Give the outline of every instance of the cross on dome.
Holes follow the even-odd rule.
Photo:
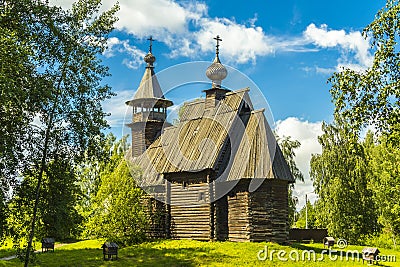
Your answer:
[[[151,36],[146,40],[150,41],[149,44],[149,53],[152,53],[152,42],[157,40],[153,39],[153,37]]]
[[[219,42],[222,41],[222,40],[218,34],[215,38],[212,39],[216,40],[216,55],[214,60],[212,64],[208,67],[206,71],[206,75],[212,82],[212,88],[221,88],[221,84],[222,80],[226,78],[227,74],[227,70],[221,63],[219,57]]]
[[[219,53],[219,42],[222,41],[222,40],[218,34],[217,36],[212,39],[216,40],[216,44],[217,42],[216,47],[216,55],[220,54]]]

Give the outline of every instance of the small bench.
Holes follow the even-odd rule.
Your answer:
[[[102,245],[103,251],[103,260],[106,260],[106,255],[108,260],[113,260],[113,256],[115,256],[116,261],[118,258],[118,246],[116,243],[112,242],[106,242]]]
[[[43,251],[47,252],[51,248],[54,253],[54,245],[55,241],[54,238],[43,238],[41,243],[42,245],[42,253]]]

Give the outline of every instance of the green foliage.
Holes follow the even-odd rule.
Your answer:
[[[340,117],[336,117],[335,121],[332,125],[323,124],[323,135],[319,137],[319,141],[322,147],[322,155],[312,155],[310,175],[314,182],[315,192],[319,195],[318,212],[318,219],[321,224],[327,227],[330,235],[344,238],[352,243],[357,243],[363,234],[371,234],[377,232],[377,218],[371,190],[368,186],[368,164],[364,146],[358,142],[358,137],[346,123]]]
[[[36,236],[39,240],[44,237],[52,237],[59,241],[71,238],[77,235],[75,230],[81,219],[76,210],[75,205],[79,192],[77,185],[74,183],[75,179],[75,175],[73,170],[67,161],[62,160],[57,161],[52,161],[48,166],[44,175],[41,193],[40,202],[38,209],[39,220],[37,226]],[[35,189],[37,185],[36,174],[32,173],[31,175],[25,175],[22,183],[16,188],[16,192],[14,197],[9,204],[10,210],[10,217],[8,218],[10,227],[10,234],[18,240],[22,237],[26,238],[28,230],[35,194]]]
[[[326,218],[324,222],[332,232],[338,232],[355,239],[357,234],[376,237],[381,241],[390,235],[394,246],[399,235],[400,207],[398,202],[400,195],[398,162],[400,158],[399,148],[400,142],[400,46],[398,42],[400,35],[400,4],[398,0],[387,0],[385,7],[377,13],[375,20],[364,29],[364,37],[369,39],[374,56],[372,65],[364,71],[358,71],[346,69],[336,73],[328,80],[332,83],[331,93],[333,102],[335,106],[335,124],[330,126],[325,125],[324,134],[320,139],[323,149],[322,155],[314,155],[311,164],[314,181],[321,199],[321,219]],[[372,134],[368,134],[364,142],[358,141],[358,133],[369,124],[375,126],[379,139],[375,141]],[[368,222],[370,216],[369,230],[365,227]],[[327,218],[327,214],[334,218]]]
[[[0,232],[0,244],[1,244],[6,235],[6,219],[8,216],[8,209],[5,200],[4,194],[1,189],[0,192]]]
[[[296,153],[295,155],[295,150],[299,148],[302,144],[297,140],[292,140],[290,136],[287,136],[283,138],[277,138],[277,142],[278,142],[283,154],[286,161],[292,174],[296,181],[299,181],[304,182],[304,177],[300,170],[298,168],[295,161]]]
[[[371,39],[371,48],[375,52],[372,66],[364,71],[355,71],[348,68],[336,73],[329,79],[332,84],[331,92],[337,113],[342,113],[354,129],[359,129],[364,126],[372,124],[376,126],[379,130],[390,135],[394,134],[398,136],[393,141],[398,143],[400,139],[398,135],[400,122],[400,88],[399,84],[400,80],[400,56],[398,43],[400,34],[400,6],[398,0],[387,0],[386,6],[381,10],[377,14],[374,21],[366,27],[363,33],[365,37]]]
[[[367,237],[366,241],[364,242],[370,246],[381,248],[391,249],[395,249],[399,251],[399,247],[394,247],[393,244],[393,237],[392,233],[383,231],[383,232]],[[397,237],[397,241],[399,241],[399,237]]]
[[[106,136],[106,139],[99,139],[97,146],[99,150],[97,158],[86,156],[84,161],[76,167],[76,173],[77,177],[76,182],[80,193],[76,203],[76,208],[79,214],[82,218],[82,222],[79,226],[78,232],[82,234],[85,230],[85,226],[88,221],[90,215],[95,201],[95,197],[101,183],[101,172],[109,172],[114,169],[120,160],[119,156],[115,156],[115,151],[111,153],[115,147],[116,137],[111,133]],[[126,148],[121,147],[120,150],[125,151]],[[124,144],[126,146],[125,141]]]
[[[318,228],[317,221],[317,211],[313,204],[311,204],[309,200],[306,204],[307,206],[307,213],[306,211],[306,207],[303,207],[298,214],[298,217],[296,221],[295,226],[297,228],[301,228],[305,229],[307,224],[308,229],[311,229]],[[307,223],[306,222],[306,217],[307,219]]]
[[[101,84],[101,79],[108,75],[108,68],[103,65],[97,56],[105,50],[108,35],[113,29],[113,25],[117,19],[115,14],[118,9],[117,5],[99,15],[101,0],[78,0],[70,10],[49,6],[48,1],[32,0],[3,0],[1,7],[1,25],[2,31],[1,58],[2,63],[0,77],[5,83],[5,87],[1,87],[1,99],[6,105],[0,109],[4,132],[0,132],[0,138],[5,137],[6,147],[0,147],[0,164],[6,165],[7,172],[0,173],[2,184],[4,180],[11,181],[17,170],[35,180],[26,184],[37,184],[35,189],[24,203],[29,204],[33,196],[32,223],[27,251],[26,265],[35,228],[36,220],[51,224],[46,229],[56,228],[61,237],[65,235],[61,224],[50,220],[49,214],[62,212],[52,210],[48,203],[42,203],[41,191],[43,176],[58,177],[50,172],[60,169],[50,164],[62,163],[68,166],[70,175],[65,176],[58,186],[67,188],[75,179],[75,168],[86,156],[93,157],[98,155],[97,140],[104,138],[102,131],[107,125],[100,102],[113,95],[109,86]],[[40,206],[48,204],[49,216],[42,212],[40,219],[36,216]],[[65,191],[67,202],[73,191]],[[34,116],[40,121],[33,125]],[[66,212],[73,211],[69,207],[64,207]]]
[[[300,142],[296,140],[292,140],[290,136],[281,138],[275,133],[276,138],[282,151],[284,157],[295,180],[298,181],[304,182],[304,176],[298,168],[295,161],[295,155],[296,157],[295,150],[301,146]],[[296,208],[298,201],[297,197],[293,197],[293,192],[294,184],[289,185],[288,198],[288,202],[289,226],[293,225],[295,220]]]
[[[148,226],[148,219],[142,201],[143,190],[136,186],[136,179],[141,173],[139,169],[134,167],[128,167],[127,163],[124,158],[124,153],[126,150],[126,136],[114,144],[111,158],[105,166],[100,175],[101,183],[94,199],[91,213],[88,222],[85,226],[87,230],[86,235],[105,238],[111,241],[126,245],[137,243],[145,239],[145,231]]]
[[[371,171],[369,185],[370,188],[373,192],[373,198],[377,208],[378,223],[383,226],[383,234],[387,234],[391,235],[392,243],[395,248],[396,245],[396,237],[400,235],[400,205],[399,201],[400,197],[400,170],[397,163],[400,161],[400,150],[397,148],[383,136],[379,139],[379,143],[374,144],[372,135],[370,132],[365,142],[368,148],[369,162]]]
[[[0,8],[0,122],[0,222],[0,242],[6,229],[4,223],[7,217],[7,214],[5,205],[11,188],[17,181],[16,175],[17,171],[29,161],[27,155],[24,151],[29,150],[29,143],[27,140],[31,132],[28,126],[33,119],[35,113],[38,109],[40,105],[38,95],[42,94],[41,85],[44,80],[37,76],[33,62],[30,60],[34,53],[29,41],[26,31],[27,25],[22,22],[26,18],[21,12],[20,3],[14,0],[12,4],[7,1],[1,1]]]

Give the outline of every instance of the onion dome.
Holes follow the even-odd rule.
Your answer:
[[[144,60],[147,64],[148,67],[152,67],[154,62],[156,61],[156,59],[154,55],[150,52],[148,52],[144,58]]]
[[[227,70],[221,63],[219,57],[219,41],[223,41],[220,38],[218,34],[216,38],[213,38],[217,41],[216,50],[216,55],[214,60],[212,64],[208,67],[206,71],[206,75],[212,82],[212,88],[220,88],[222,80],[226,78],[227,76]]]

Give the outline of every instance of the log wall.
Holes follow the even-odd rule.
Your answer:
[[[183,183],[172,183],[170,187],[170,202],[171,234],[172,238],[183,239],[210,240],[210,236],[212,229],[210,222],[210,210],[211,212],[209,201],[209,185],[205,182],[201,182],[199,183],[195,183],[183,185]]]
[[[170,206],[151,198],[146,199],[151,223],[149,227],[148,237],[165,238],[205,240],[228,240],[238,242],[263,242],[261,241],[284,243],[288,241],[289,230],[288,219],[288,185],[286,181],[272,180],[266,180],[255,192],[248,192],[249,180],[241,180],[229,194],[210,204],[209,201],[212,197],[215,184],[204,180],[194,179],[190,182],[182,180],[170,183],[164,192],[159,192],[158,197],[163,196],[169,198]]]
[[[228,197],[228,221],[229,241],[245,242],[248,241],[255,242],[268,241],[280,243],[284,243],[288,241],[289,228],[288,225],[288,201],[287,182],[283,181],[270,180],[266,180],[255,192],[247,192],[248,184],[244,181],[239,183]]]
[[[288,195],[287,182],[279,181],[267,181],[254,192],[249,194],[249,212],[251,216],[251,225],[252,231],[250,235],[250,241],[264,241],[282,243],[287,242],[289,233],[288,220]]]
[[[248,207],[249,199],[249,193],[245,191],[237,192],[228,196],[228,229],[229,233],[228,236],[230,241],[242,242],[246,241],[250,241],[250,222],[249,205]]]
[[[132,146],[132,156],[135,157],[139,156],[144,153],[149,146],[158,138],[161,133],[164,123],[163,121],[149,121],[145,122],[135,122],[127,125],[131,128]]]

